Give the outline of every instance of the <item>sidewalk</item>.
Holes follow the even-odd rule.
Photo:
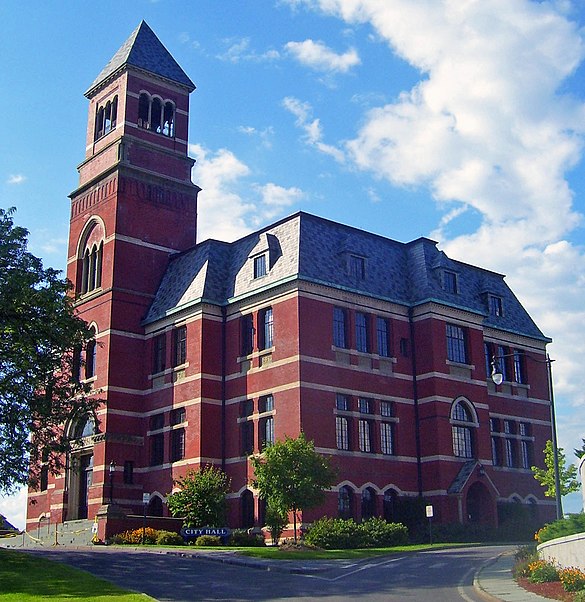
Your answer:
[[[504,553],[491,560],[478,570],[474,578],[474,587],[485,599],[490,601],[517,602],[540,602],[538,601],[550,602],[550,598],[545,598],[536,594],[529,592],[518,586],[512,576],[511,570],[514,563],[514,558],[512,553]]]

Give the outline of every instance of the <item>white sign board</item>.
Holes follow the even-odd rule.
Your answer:
[[[143,493],[142,501],[145,505],[149,503],[150,499],[150,493]]]
[[[432,518],[433,516],[433,507],[432,505],[428,505],[425,507],[426,511],[426,517],[428,518]]]

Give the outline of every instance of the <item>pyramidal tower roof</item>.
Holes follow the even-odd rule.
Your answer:
[[[187,87],[190,91],[194,90],[195,86],[145,21],[143,20],[128,38],[89,87],[85,95],[89,96],[93,89],[106,79],[126,66],[130,66],[162,77]]]

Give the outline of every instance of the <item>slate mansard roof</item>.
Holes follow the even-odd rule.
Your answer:
[[[196,87],[144,20],[142,21],[120,48],[89,87],[85,94],[88,98],[95,87],[123,68],[129,66],[148,72],[185,86],[191,93]]]
[[[409,307],[432,301],[481,315],[486,326],[548,341],[504,281],[503,275],[451,259],[436,247],[438,243],[423,237],[409,243],[401,243],[375,234],[300,212],[232,243],[208,240],[183,253],[172,256],[155,298],[145,319],[145,323],[152,323],[191,305],[203,302],[225,305],[288,281],[301,280],[349,291]],[[349,266],[351,256],[364,257],[365,269],[363,278],[351,276]],[[254,256],[266,254],[268,272],[264,277],[254,278]],[[488,295],[502,298],[503,316],[492,316],[488,310]],[[448,293],[443,286],[444,271],[455,273],[457,280],[457,293]]]

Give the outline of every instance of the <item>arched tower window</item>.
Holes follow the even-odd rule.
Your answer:
[[[152,96],[146,92],[141,92],[139,97],[138,110],[138,127],[162,134],[168,137],[174,137],[175,133],[175,104],[169,100],[163,101],[161,98]]]
[[[116,95],[113,99],[108,100],[105,104],[96,106],[96,118],[94,132],[94,141],[109,133],[111,131],[116,128],[117,118],[118,96]]]
[[[93,329],[94,338],[87,343],[85,357],[85,378],[89,379],[95,376],[96,374],[97,344],[95,338],[95,329]]]
[[[453,444],[453,452],[455,456],[465,458],[474,458],[474,452],[473,429],[478,427],[478,424],[475,411],[472,405],[466,400],[458,400],[453,405],[451,411],[452,436]]]
[[[103,247],[103,240],[104,236],[103,227],[95,220],[88,228],[82,239],[85,242],[80,246],[81,272],[77,288],[79,293],[85,294],[101,287],[102,279]]]

